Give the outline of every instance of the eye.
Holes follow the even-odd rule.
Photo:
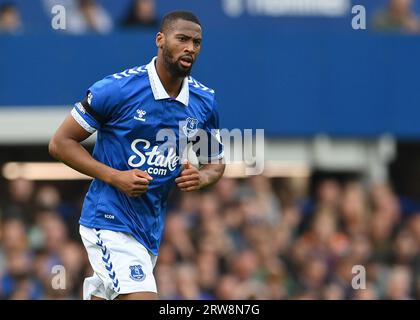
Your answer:
[[[199,46],[201,45],[201,40],[194,40],[194,45],[198,47]]]
[[[183,36],[179,36],[178,39],[179,41],[184,42],[188,39],[187,38]]]

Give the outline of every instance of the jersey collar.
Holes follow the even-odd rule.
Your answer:
[[[147,72],[148,70],[149,79],[151,87],[155,100],[169,99],[170,97],[164,88],[160,80],[156,70],[155,63],[157,57],[154,57],[150,63],[146,66]],[[179,94],[176,99],[176,100],[180,102],[186,106],[188,106],[189,102],[189,86],[188,77],[185,77],[183,81],[181,90]]]

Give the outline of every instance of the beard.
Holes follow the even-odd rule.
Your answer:
[[[163,58],[165,67],[174,78],[184,78],[190,75],[191,74],[193,62],[189,68],[186,68],[181,65],[179,60],[176,61],[171,53],[166,47],[163,47]]]

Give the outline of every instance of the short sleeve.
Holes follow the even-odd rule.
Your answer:
[[[224,148],[221,140],[220,133],[219,114],[218,105],[215,99],[210,113],[203,127],[206,136],[206,140],[207,148],[200,147],[200,140],[193,144],[193,149],[196,153],[200,163],[210,163],[211,161],[223,159],[224,155]],[[205,150],[205,152],[202,151]]]
[[[111,118],[117,107],[119,102],[119,87],[115,80],[108,78],[102,80],[97,82],[88,89],[86,96],[81,102],[76,103],[71,113],[74,119],[87,131],[91,133],[95,132],[97,130]]]

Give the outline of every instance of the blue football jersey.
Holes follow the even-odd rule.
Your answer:
[[[85,198],[79,223],[86,227],[111,230],[130,233],[153,254],[157,255],[164,227],[168,195],[182,169],[181,159],[186,143],[192,142],[197,131],[204,132],[212,143],[205,153],[200,153],[201,147],[195,149],[201,162],[223,158],[223,146],[218,135],[219,123],[218,109],[214,91],[188,76],[184,79],[181,90],[177,98],[171,98],[164,89],[155,68],[156,56],[148,65],[134,68],[107,77],[97,82],[89,88],[84,103],[77,103],[71,112],[74,119],[86,130],[91,133],[97,131],[97,139],[92,156],[100,162],[119,170],[139,169],[148,172],[153,178],[147,191],[139,197],[131,197],[98,179],[93,180]],[[161,136],[168,130],[170,134]]]

